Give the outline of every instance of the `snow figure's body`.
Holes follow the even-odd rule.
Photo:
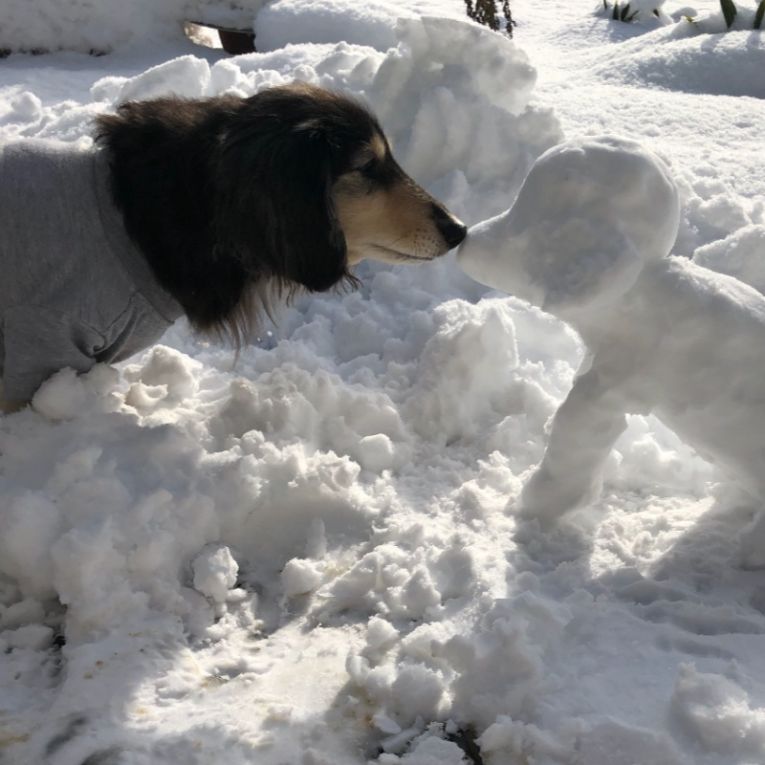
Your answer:
[[[679,225],[679,194],[666,166],[658,157],[632,141],[604,137],[568,142],[550,150],[537,160],[510,211],[473,227],[458,256],[462,268],[476,280],[528,300],[573,325],[589,349],[569,394],[554,416],[544,458],[521,494],[521,513],[547,527],[567,511],[594,499],[599,489],[603,465],[626,422],[625,413],[653,413],[702,454],[734,476],[759,501],[765,497],[765,295],[734,278],[705,269],[684,258],[669,256]],[[761,534],[753,534],[747,557],[752,564],[765,563],[765,548],[758,550]]]

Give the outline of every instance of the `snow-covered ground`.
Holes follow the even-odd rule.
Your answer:
[[[654,418],[633,417],[607,464],[604,496],[546,537],[514,541],[516,498],[544,452],[547,423],[570,386],[584,349],[574,330],[529,304],[471,282],[450,256],[421,268],[361,265],[362,288],[355,293],[300,298],[241,355],[195,338],[181,322],[156,347],[116,369],[98,368],[82,379],[63,371],[42,387],[33,409],[0,419],[0,757],[2,765],[359,765],[455,765],[479,758],[489,765],[756,765],[765,759],[765,572],[740,567],[741,537],[759,507]],[[516,43],[462,21],[462,0],[276,0],[255,18],[260,53],[236,58],[178,43],[126,47],[99,59],[71,52],[0,60],[0,139],[38,135],[87,142],[91,116],[127,98],[253,91],[298,77],[360,95],[376,109],[404,167],[471,224],[507,209],[534,159],[562,138],[618,133],[643,142],[668,162],[681,194],[680,229],[674,252],[765,289],[765,178],[761,166],[765,118],[765,43],[747,28],[744,0],[737,28],[723,35],[713,0],[698,1],[699,21],[671,23],[683,6],[668,0],[664,18],[623,25],[595,12],[597,3],[512,0]]]

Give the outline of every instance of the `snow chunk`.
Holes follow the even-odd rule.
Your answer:
[[[374,434],[376,435],[365,436],[360,440],[356,450],[356,455],[359,462],[364,469],[379,473],[391,467],[395,464],[395,448],[390,438],[384,434]]]
[[[125,82],[116,95],[117,104],[133,100],[141,100],[173,95],[180,97],[197,98],[206,94],[210,78],[210,65],[204,60],[192,55],[185,55],[150,68],[141,74]]]
[[[18,582],[23,592],[33,595],[49,595],[53,593],[52,568],[49,553],[50,547],[60,533],[59,509],[42,493],[27,492],[17,497],[5,500],[5,506],[0,518],[0,572],[11,577]]]
[[[461,438],[470,438],[485,432],[486,423],[495,422],[502,416],[522,410],[523,388],[509,378],[518,362],[515,328],[507,302],[500,299],[487,299],[474,306],[463,300],[448,301],[435,308],[434,318],[439,330],[427,341],[421,355],[417,382],[407,408],[411,420],[421,436],[449,443]],[[496,375],[497,367],[506,370],[507,374]]]
[[[752,707],[746,692],[734,682],[720,675],[700,672],[692,665],[686,664],[681,666],[671,702],[673,712],[683,725],[687,732],[699,741],[706,749],[719,753],[755,756],[761,758],[765,756],[765,709]]]
[[[464,752],[454,743],[443,739],[437,736],[428,736],[419,740],[412,751],[403,755],[400,761],[404,765],[465,765],[468,761],[465,757]]]
[[[376,616],[369,619],[367,626],[366,645],[368,650],[375,652],[384,651],[395,643],[399,637],[399,633],[391,623],[380,617]]]
[[[176,350],[163,345],[156,345],[144,354],[140,363],[132,364],[125,368],[124,377],[133,384],[126,395],[126,403],[140,410],[152,409],[162,402],[167,405],[172,405],[195,393],[198,385],[198,376],[202,366],[199,362]]]
[[[32,406],[41,414],[51,420],[69,420],[93,411],[106,411],[116,404],[116,398],[111,395],[118,379],[118,373],[113,368],[106,365],[97,365],[85,375],[79,375],[72,369],[67,367],[52,375],[46,382],[42,384],[32,399]]]
[[[10,649],[25,649],[35,651],[43,650],[49,646],[53,637],[53,631],[50,627],[39,624],[30,624],[14,630],[6,630],[0,633],[0,644],[5,643]]]
[[[5,608],[0,607],[0,629],[6,630],[11,629],[15,629],[33,622],[42,622],[45,616],[45,612],[43,607],[39,601],[30,598],[26,598]]]
[[[7,104],[0,104],[0,125],[7,123],[20,123],[24,125],[28,128],[30,123],[38,122],[43,116],[42,100],[35,94],[29,91],[23,91],[10,98]]]
[[[231,554],[230,549],[223,545],[215,545],[207,548],[198,554],[192,563],[194,587],[200,592],[218,603],[225,602],[230,591],[236,583],[238,572],[238,565]]]
[[[422,665],[415,664],[401,668],[391,688],[391,692],[396,704],[397,710],[405,719],[414,720],[418,715],[426,719],[437,719],[442,696],[446,690],[444,680],[435,672]]]
[[[281,577],[284,594],[288,597],[306,594],[315,590],[321,584],[323,577],[323,567],[321,563],[306,559],[293,558],[287,562],[282,572]]]
[[[721,240],[700,247],[694,252],[693,259],[698,264],[735,277],[753,286],[761,292],[765,293],[765,243],[765,225],[749,225],[743,227]]]

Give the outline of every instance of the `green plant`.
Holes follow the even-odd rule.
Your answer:
[[[736,17],[738,10],[735,4],[734,0],[720,0],[721,9],[728,29],[730,29]],[[754,30],[761,30],[763,19],[765,16],[765,0],[760,0],[755,12],[753,27]]]
[[[753,29],[760,30],[762,25],[763,19],[765,15],[765,0],[761,0],[757,8],[754,19]]]
[[[464,0],[467,14],[470,18],[477,22],[486,26],[495,31],[499,31],[502,25],[497,8],[497,0]],[[510,8],[510,0],[502,0],[501,6],[501,10],[505,23],[505,30],[509,37],[513,37],[513,28],[515,25]]]
[[[733,0],[720,0],[721,9],[728,29],[730,29],[734,21],[737,14],[737,9]]]
[[[630,5],[629,1],[623,8],[619,3],[619,0],[616,0],[613,6],[611,14],[612,20],[620,21],[628,23],[634,21],[640,12],[636,10],[630,13]],[[609,8],[607,0],[603,0],[604,11],[608,12]]]
[[[720,0],[720,5],[727,28],[729,30],[732,26],[738,13],[734,0]],[[755,12],[753,24],[753,30],[759,30],[762,28],[763,19],[765,16],[765,0],[760,0]],[[697,23],[695,18],[686,15],[685,18],[689,23]]]

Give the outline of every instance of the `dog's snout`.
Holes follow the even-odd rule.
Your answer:
[[[461,243],[465,238],[467,233],[467,228],[464,224],[441,207],[434,204],[432,210],[432,216],[441,235],[450,249],[455,247]]]

